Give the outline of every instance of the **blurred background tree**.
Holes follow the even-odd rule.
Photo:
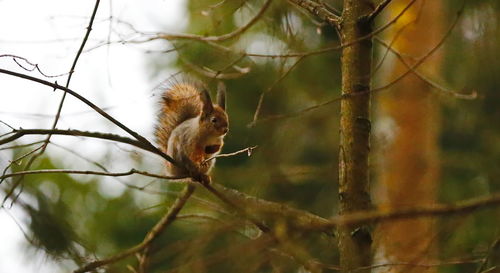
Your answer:
[[[409,74],[385,93],[379,96],[377,125],[378,138],[385,140],[378,148],[376,168],[378,172],[378,190],[374,196],[377,200],[380,208],[401,208],[436,203],[440,179],[439,172],[440,166],[438,142],[441,122],[439,107],[439,91],[419,75],[440,75],[443,51],[439,51],[429,57],[416,73]],[[387,58],[382,69],[386,74],[384,81],[389,81],[405,73],[408,69],[408,65],[415,65],[417,59],[427,55],[445,34],[446,11],[442,1],[422,1],[409,9],[384,37],[402,59],[392,56]],[[380,263],[391,261],[411,263],[428,263],[434,261],[437,244],[434,235],[436,231],[434,218],[420,218],[382,223],[377,226],[375,246],[376,250],[375,259]],[[390,17],[396,16],[409,1],[394,1],[389,8]],[[406,267],[392,268],[388,272],[421,272],[422,268],[410,266]],[[426,272],[437,272],[436,268],[429,268]],[[381,52],[386,52],[390,49],[383,48]]]
[[[214,181],[247,194],[307,211],[325,218],[338,214],[339,104],[335,99],[341,95],[340,50],[315,51],[340,44],[336,30],[293,4],[286,2],[253,0],[221,1],[190,1],[185,1],[189,16],[188,26],[181,32],[211,37],[226,34],[245,25],[262,11],[257,20],[245,31],[223,41],[203,41],[175,35],[149,35],[138,32],[139,37],[167,40],[163,46],[168,51],[144,54],[150,61],[151,75],[175,67],[184,74],[198,78],[214,90],[218,80],[224,81],[228,90],[228,111],[231,123],[224,150],[229,152],[258,144],[258,148],[250,158],[240,155],[219,160],[214,171]],[[374,36],[374,86],[383,86],[409,69],[395,55],[375,39],[380,39],[391,45],[411,67],[445,38],[443,46],[412,73],[388,89],[375,92],[376,115],[371,159],[373,199],[379,204],[398,209],[432,203],[447,203],[499,193],[498,166],[500,159],[500,97],[496,89],[498,85],[500,41],[500,2],[493,0],[467,2],[462,12],[461,2],[420,0],[414,1],[393,0],[376,21],[375,29],[388,23],[407,5],[413,5],[383,33]],[[139,176],[116,178],[62,174],[40,174],[23,177],[22,190],[14,206],[21,206],[30,216],[24,224],[31,248],[42,250],[61,264],[62,273],[93,260],[114,255],[139,243],[181,193],[183,185]],[[319,267],[325,272],[336,271],[339,258],[336,236],[330,233],[297,231],[283,219],[265,219],[273,226],[286,247],[279,248],[249,223],[234,215],[233,211],[205,190],[199,189],[182,210],[177,220],[170,225],[149,248],[147,272],[301,272]],[[376,228],[377,251],[375,263],[394,264],[376,268],[381,271],[402,272],[483,272],[498,264],[494,257],[494,243],[499,236],[499,208],[462,215],[420,219],[409,222],[389,222]],[[57,156],[42,157],[30,169],[65,168],[72,160],[96,170],[117,171],[116,153],[126,166],[161,173],[161,161],[129,147],[108,147],[105,158],[90,158],[64,151]],[[124,272],[126,267],[140,271],[140,258],[132,256],[106,266],[106,272]],[[102,186],[116,181],[129,186],[117,196],[110,196]],[[31,147],[12,149],[8,156],[13,160],[31,151]],[[469,94],[474,90],[479,94],[475,100],[463,100],[449,93]],[[330,11],[343,10],[341,1],[324,1]],[[445,33],[460,10],[462,14],[449,36]],[[13,182],[8,179],[0,185],[5,193],[10,190]],[[7,172],[23,171],[24,164],[14,165]],[[425,78],[448,88],[430,87]],[[128,24],[113,18],[116,27]],[[308,268],[306,260],[316,264]],[[63,149],[50,144],[49,149]]]

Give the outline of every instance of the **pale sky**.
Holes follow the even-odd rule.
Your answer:
[[[169,77],[176,70],[166,71],[160,75],[153,76],[154,69],[151,65],[151,56],[144,53],[142,49],[156,50],[168,48],[168,44],[155,42],[139,46],[117,44],[110,46],[103,46],[85,53],[81,55],[71,82],[70,88],[85,96],[100,107],[113,107],[108,111],[113,116],[137,132],[151,138],[155,114],[154,106],[156,97],[152,97],[152,90],[160,81]],[[65,73],[69,70],[85,32],[95,1],[83,0],[0,0],[0,55],[9,54],[21,56],[38,65],[44,73],[51,75]],[[92,48],[107,39],[110,27],[109,16],[134,24],[137,30],[172,32],[182,32],[187,22],[184,0],[155,0],[135,1],[131,0],[109,1],[103,0],[100,4],[92,31],[86,49]],[[6,75],[0,73],[0,119],[15,127],[32,128],[50,128],[54,114],[62,93],[58,91],[53,92],[50,88]],[[54,272],[55,265],[40,255],[33,253],[27,253],[23,246],[25,239],[14,219],[22,225],[28,222],[25,216],[19,208],[15,207],[7,211],[0,209],[0,273],[9,272]],[[64,128],[122,133],[78,100],[68,97],[64,106],[58,128]],[[96,141],[82,145],[80,140],[64,137],[56,137],[57,142],[72,147],[82,154],[98,158],[104,149],[104,143]],[[0,67],[41,78],[40,73],[23,71],[11,58],[0,58]],[[118,194],[122,190],[116,183],[101,189],[108,195]],[[9,151],[0,151],[0,170],[4,169],[10,157]],[[63,77],[46,79],[63,85],[67,78]],[[123,34],[127,34],[127,29],[113,24],[112,27]],[[8,128],[0,124],[0,134],[7,132]],[[170,56],[160,56],[158,60],[168,62]],[[73,163],[69,160],[64,168],[70,168]],[[72,115],[83,111],[90,111],[86,114]],[[24,138],[22,142],[27,143],[30,138]],[[112,40],[116,40],[118,36],[112,35]]]

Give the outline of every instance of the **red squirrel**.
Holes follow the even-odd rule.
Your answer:
[[[177,83],[166,90],[162,96],[159,120],[156,130],[156,136],[161,150],[175,160],[179,165],[179,167],[167,162],[167,171],[169,175],[180,177],[188,176],[205,183],[210,171],[216,159],[206,160],[220,153],[223,144],[223,139],[228,131],[228,116],[225,110],[226,106],[225,99],[225,88],[223,83],[219,83],[217,94],[217,103],[214,105],[207,90],[191,83]]]

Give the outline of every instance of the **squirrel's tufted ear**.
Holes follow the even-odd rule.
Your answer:
[[[213,104],[211,100],[210,95],[206,89],[202,89],[204,90],[200,93],[201,102],[202,100],[203,106],[202,113],[206,115],[212,113],[214,109],[213,106]]]
[[[217,89],[217,105],[221,107],[224,111],[226,108],[226,88],[225,84],[221,81],[219,81]]]

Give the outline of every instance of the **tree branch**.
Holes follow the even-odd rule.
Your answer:
[[[457,24],[462,15],[464,6],[457,12],[455,19],[450,26],[439,42],[426,54],[418,60],[401,75],[392,81],[387,84],[380,87],[377,87],[369,91],[374,92],[383,90],[388,88],[398,82],[412,72],[421,65],[434,53],[440,48],[451,34],[451,33]]]
[[[290,2],[306,10],[312,14],[325,21],[330,25],[336,28],[339,28],[342,19],[338,16],[329,10],[326,6],[316,2],[309,0],[287,0]]]
[[[252,156],[251,155],[254,149],[255,149],[259,146],[251,146],[253,147],[248,147],[235,152],[223,154],[219,154],[209,158],[204,161],[205,162],[207,162],[216,158],[225,157],[229,157],[243,153],[245,153],[246,152],[248,156]]]
[[[86,104],[91,108],[104,117],[128,133],[139,141],[143,143],[146,150],[151,151],[161,156],[168,161],[174,165],[178,166],[177,162],[157,148],[152,144],[145,138],[129,128],[108,114],[106,112],[90,101],[76,92],[70,89],[60,85],[56,83],[58,82],[53,83],[31,76],[0,68],[0,73],[6,74],[25,79],[32,81],[57,89],[61,90],[68,93],[81,101]]]
[[[257,22],[262,16],[271,4],[272,0],[267,0],[257,14],[245,25],[229,33],[223,35],[217,36],[204,36],[192,34],[160,34],[156,35],[155,39],[163,39],[167,40],[182,39],[188,39],[209,42],[218,42],[227,40],[238,36],[243,33]]]
[[[80,136],[94,138],[110,140],[131,145],[151,152],[157,154],[161,156],[161,154],[157,152],[157,149],[153,149],[149,146],[140,141],[118,135],[114,134],[96,132],[92,132],[76,130],[47,129],[16,129],[11,133],[14,135],[0,139],[0,145],[11,142],[25,135],[45,135],[52,134],[57,135]]]
[[[311,230],[311,229],[324,231],[330,234],[331,230],[330,227],[316,229],[320,227],[328,226],[329,220],[305,211],[293,208],[283,204],[260,199],[233,189],[226,188],[220,184],[212,183],[207,189],[224,202],[233,207],[237,207],[244,217],[251,215],[254,219],[258,216],[259,222],[266,222],[268,223],[279,222],[284,219],[291,229],[292,228],[299,230]]]
[[[63,76],[68,74],[69,73],[65,73],[54,75],[50,75],[42,71],[39,65],[39,64],[31,62],[31,61],[26,58],[19,56],[11,54],[2,54],[1,53],[0,58],[9,57],[21,68],[27,71],[31,72],[36,70],[37,71],[42,75],[47,78],[54,78]],[[32,67],[30,68],[29,68],[21,64],[18,60],[22,60],[23,61],[30,66]]]
[[[95,17],[99,6],[100,0],[96,0],[92,14],[88,24],[86,32],[80,46],[74,59],[71,67],[69,72],[65,87],[68,88],[77,63],[80,56],[91,32]],[[24,168],[24,170],[28,170],[36,159],[44,153],[50,141],[52,135],[50,133],[46,138],[39,152],[31,157],[28,162]],[[64,92],[59,103],[57,111],[52,125],[52,129],[56,128],[59,120],[63,105],[65,101],[66,96],[66,92]],[[23,176],[21,176],[14,184],[11,189],[6,195],[2,203],[3,204],[11,195],[20,183],[22,182]],[[17,195],[13,200],[13,202],[17,199]]]
[[[283,58],[300,57],[304,56],[304,57],[326,53],[326,52],[340,50],[344,48],[349,47],[355,44],[371,38],[385,30],[397,22],[406,12],[417,0],[411,0],[401,11],[401,12],[388,22],[374,31],[356,39],[351,41],[344,42],[340,45],[329,46],[322,49],[315,50],[306,52],[301,52],[281,54],[273,54],[275,55],[267,54],[262,54],[246,53],[246,56],[254,57],[273,58]],[[291,1],[302,1],[300,0],[288,0]]]
[[[384,10],[387,5],[391,3],[392,0],[382,0],[375,8],[370,14],[366,15],[366,18],[363,18],[368,21],[372,21]]]
[[[115,172],[117,173],[83,170],[58,169],[43,169],[41,170],[33,170],[21,171],[0,176],[0,181],[1,181],[7,178],[18,176],[30,175],[37,174],[77,174],[92,175],[107,176],[116,177],[125,176],[129,176],[133,174],[138,174],[144,176],[152,177],[156,178],[173,180],[184,179],[188,177],[182,177],[168,176],[160,175],[134,169],[132,169],[126,172]]]
[[[195,187],[192,185],[187,185],[184,189],[182,193],[176,200],[167,212],[151,230],[150,230],[141,243],[120,253],[107,258],[101,260],[97,260],[86,265],[85,266],[74,271],[74,273],[79,273],[88,272],[96,269],[103,266],[114,263],[134,254],[135,254],[150,246],[150,245],[165,229],[169,225],[175,220],[178,214],[194,191]]]
[[[15,145],[0,148],[0,152],[2,150],[14,149],[18,148],[22,148],[31,146],[42,143],[45,141],[43,140],[39,140],[41,141],[36,141],[31,143]],[[7,133],[10,134],[11,134],[11,132]]]
[[[491,207],[495,207],[500,205],[500,192],[489,196],[471,199],[459,202],[455,204],[441,205],[438,204],[434,205],[388,211],[365,211],[341,216],[337,216],[330,219],[328,224],[324,226],[317,226],[321,229],[357,224],[374,223],[389,221],[422,217],[432,217],[457,214],[466,213],[470,213],[478,209],[483,209]]]
[[[438,90],[444,94],[452,96],[459,99],[469,100],[473,100],[477,98],[477,92],[473,91],[469,94],[465,94],[459,93],[455,91],[447,89],[434,82],[423,75],[415,69],[412,68],[408,62],[406,62],[402,55],[391,46],[378,37],[375,37],[375,41],[387,48],[387,50],[391,52],[400,60],[402,64],[416,76],[430,86]]]
[[[367,93],[376,93],[387,89],[392,86],[417,69],[421,65],[435,52],[441,47],[449,36],[461,17],[463,10],[463,6],[457,13],[455,20],[451,25],[440,41],[424,56],[419,59],[412,65],[401,75],[395,79],[388,83],[382,86],[373,88],[371,90],[365,91],[349,94],[345,94],[324,102],[320,104],[314,105],[292,113],[285,114],[281,114],[273,115],[255,120],[252,125],[262,122],[281,119],[289,118],[299,116],[303,114],[311,111],[351,97],[363,95]],[[459,97],[463,99],[473,99],[476,95],[474,91],[472,94],[466,95],[467,94],[461,95],[463,94],[454,93],[454,96]]]

